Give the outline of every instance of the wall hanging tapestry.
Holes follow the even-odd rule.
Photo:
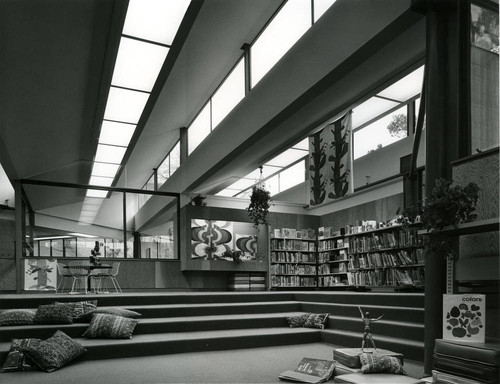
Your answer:
[[[24,290],[49,291],[55,291],[57,284],[57,272],[56,261],[44,259],[26,259],[25,261]]]
[[[351,111],[341,118],[329,124],[320,131],[310,137],[309,146],[309,171],[310,193],[310,206],[316,206],[330,202],[347,195],[352,192],[353,187],[352,162],[352,146]]]

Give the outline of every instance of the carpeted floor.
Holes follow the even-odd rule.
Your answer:
[[[26,372],[4,373],[0,374],[0,383],[5,384],[153,384],[180,383],[280,383],[278,376],[282,371],[294,369],[303,356],[327,359],[332,359],[333,346],[325,343],[313,343],[310,344],[208,352],[187,353],[120,359],[109,359],[98,361],[90,361],[76,362],[56,372],[48,373],[38,371],[32,372]],[[418,378],[423,377],[423,364],[405,360],[404,368],[410,376]]]

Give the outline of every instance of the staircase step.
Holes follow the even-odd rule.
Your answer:
[[[365,292],[339,291],[335,292],[294,292],[294,300],[308,302],[321,302],[341,304],[353,304],[362,306],[374,304],[384,306],[413,307],[420,308],[424,308],[425,297],[423,293],[401,293]]]
[[[222,350],[298,344],[319,342],[321,338],[321,330],[306,328],[281,328],[274,328],[212,331],[134,335],[132,339],[92,339],[74,338],[80,343],[87,348],[87,353],[82,356],[82,360],[93,360],[166,354],[190,352]],[[6,358],[11,343],[0,343],[0,362]]]
[[[424,357],[424,343],[419,341],[409,340],[404,335],[400,338],[396,337],[385,336],[377,334],[373,334],[373,338],[376,344],[377,348],[385,349],[400,353],[402,353],[408,359],[419,361],[423,361]],[[363,332],[354,332],[342,330],[329,329],[322,331],[322,341],[336,345],[340,345],[346,348],[357,348],[361,347],[363,336]]]

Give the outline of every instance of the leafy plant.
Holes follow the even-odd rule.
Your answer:
[[[311,196],[310,205],[316,205],[321,204],[324,200],[326,196],[325,184],[325,180],[322,180],[323,176],[321,170],[326,163],[326,159],[325,148],[326,144],[323,143],[323,139],[321,137],[321,132],[319,132],[313,136],[312,143],[311,163],[309,167],[311,174]]]
[[[241,261],[241,257],[242,253],[240,250],[236,250],[232,249],[233,250],[226,250],[222,255],[222,257],[228,258],[232,258],[235,263],[239,263]]]
[[[191,205],[198,206],[205,206],[208,204],[204,201],[206,198],[206,197],[199,194],[192,198],[189,204]]]
[[[435,229],[440,230],[446,226],[473,221],[478,217],[475,211],[479,195],[480,189],[477,184],[470,182],[465,186],[453,185],[454,182],[441,178],[436,180],[436,184],[432,191],[431,195],[427,198],[427,202],[421,214],[421,219],[424,225],[428,229]]]
[[[331,167],[333,176],[330,180],[330,183],[333,189],[327,196],[331,199],[336,199],[345,196],[349,187],[349,182],[348,177],[350,170],[346,168],[342,161],[349,149],[348,136],[349,132],[348,128],[343,131],[343,127],[341,119],[332,124],[333,128],[331,131],[333,135],[333,140],[330,144],[330,148],[333,148],[333,153],[328,157],[328,161],[334,165]]]
[[[260,224],[266,224],[268,223],[267,219],[271,202],[270,192],[266,190],[262,187],[254,186],[250,198],[250,204],[246,209],[248,212],[250,218],[256,228]]]

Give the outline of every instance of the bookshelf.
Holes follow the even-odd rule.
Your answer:
[[[288,228],[271,229],[270,238],[270,281],[271,289],[302,288],[317,288],[317,273],[318,269],[317,262],[316,237],[315,231],[311,229],[300,230]]]
[[[348,265],[348,285],[369,288],[391,288],[395,289],[408,288],[423,288],[425,280],[425,252],[423,244],[418,234],[418,224],[405,227],[398,225],[393,225],[381,228],[364,230],[347,233],[344,237],[348,242],[349,246]]]
[[[349,244],[346,238],[337,234],[332,235],[328,228],[327,228],[321,227],[318,231],[318,288],[340,288],[348,286],[348,264]]]

